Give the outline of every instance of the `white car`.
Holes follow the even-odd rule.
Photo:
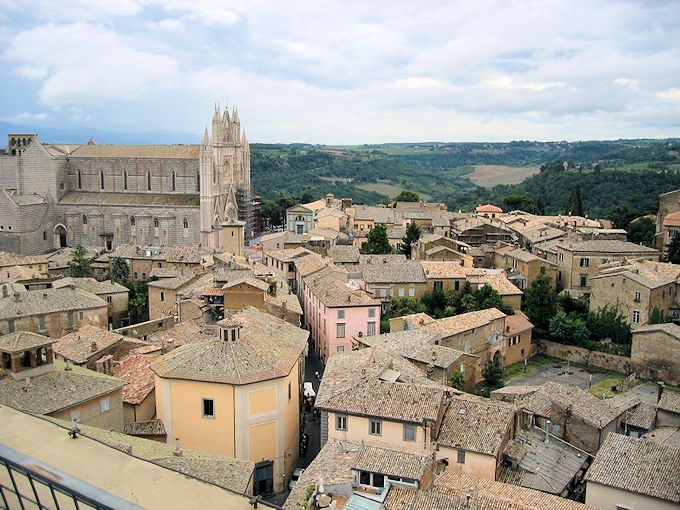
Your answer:
[[[296,468],[293,473],[288,485],[289,490],[293,490],[292,489],[296,484],[300,477],[305,471],[305,469],[301,468]]]

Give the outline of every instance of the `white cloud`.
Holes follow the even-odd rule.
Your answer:
[[[628,89],[635,90],[639,89],[639,80],[635,79],[623,78],[619,78],[614,80],[615,84]]]
[[[395,88],[408,89],[427,89],[441,87],[446,84],[440,80],[438,80],[428,77],[410,77],[396,80],[394,84]]]
[[[680,87],[670,88],[670,89],[659,92],[657,95],[662,98],[669,101],[680,101]]]
[[[22,65],[14,69],[14,72],[18,75],[30,79],[40,79],[45,77],[48,73],[47,69],[43,66]]]
[[[178,13],[190,20],[198,22],[206,26],[221,25],[226,26],[230,26],[240,20],[239,15],[232,9],[227,7],[227,2],[220,0],[163,0],[160,4],[167,12]]]
[[[11,122],[34,122],[36,121],[41,122],[49,120],[49,115],[46,113],[34,113],[22,112],[11,117],[2,119]]]

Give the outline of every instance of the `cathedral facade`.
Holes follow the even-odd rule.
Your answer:
[[[81,245],[111,249],[126,243],[157,246],[196,245],[220,249],[223,224],[245,223],[246,236],[252,233],[250,174],[250,149],[237,112],[215,107],[210,132],[206,128],[201,145],[99,145],[93,142],[82,145],[44,144],[33,134],[9,134],[7,148],[0,153],[0,250],[24,254],[41,254],[60,247]]]

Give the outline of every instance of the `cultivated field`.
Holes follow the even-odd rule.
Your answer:
[[[517,184],[539,172],[539,167],[518,167],[495,165],[473,165],[475,171],[467,176],[469,180],[478,185],[487,188],[491,188],[496,185],[501,184]]]
[[[372,191],[386,195],[391,198],[396,197],[404,188],[401,186],[387,182],[379,182],[375,183],[364,183],[357,185],[357,187],[366,191]],[[429,200],[430,195],[421,192],[414,188],[409,188],[410,190],[415,191],[420,195],[423,200]]]

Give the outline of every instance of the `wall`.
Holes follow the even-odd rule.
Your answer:
[[[586,485],[586,504],[601,510],[619,510],[619,508],[624,508],[630,510],[678,510],[680,505],[666,501],[636,493],[614,488],[588,481]]]
[[[652,380],[661,380],[669,384],[680,385],[680,360],[678,356],[679,341],[672,336],[660,331],[634,332],[631,353],[631,360],[636,367],[644,367],[648,378]]]
[[[239,310],[247,306],[253,306],[261,310],[264,310],[265,294],[267,292],[245,283],[241,283],[223,290],[224,302],[224,308],[228,310]],[[284,289],[280,292],[286,292]]]
[[[587,365],[592,365],[611,370],[623,373],[629,373],[634,367],[631,358],[597,351],[590,351],[584,348],[568,345],[561,344],[554,342],[540,339],[537,343],[537,350],[545,355],[562,359],[571,362]]]
[[[522,361],[532,355],[533,346],[532,343],[532,330],[530,329],[520,333],[520,339],[518,344],[510,345],[510,337],[507,337],[507,346],[505,350],[504,362],[505,366]]]
[[[39,320],[39,315],[26,316],[14,318],[14,327],[16,331],[28,331],[45,335],[54,338],[59,338],[64,335],[78,329],[86,324],[93,325],[105,330],[108,329],[108,306],[104,305],[102,307],[80,310],[75,310],[71,312],[73,317],[73,327],[68,327],[68,316],[69,312],[64,311],[44,315],[45,330],[40,328]],[[8,322],[4,320],[0,322],[0,334],[5,334],[9,332]]]
[[[367,417],[352,415],[347,415],[347,431],[336,430],[336,414],[342,414],[344,413],[327,412],[328,420],[328,438],[361,442],[362,441],[373,442],[378,441],[389,445],[402,446],[412,449],[420,447],[425,448],[427,439],[429,438],[430,430],[425,430],[422,425],[416,425],[416,441],[404,441],[404,423],[382,419],[382,435],[378,436],[369,434],[369,418]]]
[[[114,330],[117,333],[127,336],[131,336],[135,338],[141,338],[145,339],[149,336],[161,331],[174,327],[175,323],[174,317],[164,317],[154,320],[152,320],[132,325]]]
[[[123,431],[124,417],[121,390],[118,390],[87,402],[63,410],[49,415],[56,418],[71,422],[71,411],[80,411],[80,418],[79,423],[96,427],[108,430],[113,430],[119,432]],[[109,399],[109,411],[101,412],[101,401]]]
[[[496,480],[496,458],[490,455],[486,455],[470,451],[465,451],[465,463],[460,465],[457,461],[457,449],[443,446],[439,446],[439,450],[437,453],[437,459],[448,459],[449,464],[445,470],[449,472],[474,476],[491,480]]]
[[[152,390],[150,394],[139,404],[135,405],[124,403],[124,420],[125,424],[133,422],[151,421],[156,416],[156,407],[155,390]]]
[[[163,317],[173,316],[176,312],[176,290],[158,287],[150,284],[148,287],[149,298],[149,302],[148,306],[149,310],[149,316],[150,320],[155,320],[160,319]]]

